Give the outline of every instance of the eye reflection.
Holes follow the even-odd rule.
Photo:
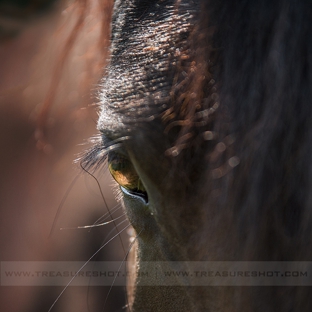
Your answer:
[[[146,191],[142,183],[131,162],[128,158],[118,153],[113,152],[108,154],[108,167],[110,172],[112,176],[119,185],[131,192],[142,196],[146,197]]]

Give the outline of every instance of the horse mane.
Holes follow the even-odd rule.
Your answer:
[[[253,252],[255,257],[273,260],[307,260],[311,257],[307,247],[310,243],[311,231],[311,167],[310,163],[312,142],[311,113],[311,60],[312,43],[308,38],[312,32],[310,18],[312,11],[309,1],[262,1],[258,1],[203,1],[198,23],[190,35],[190,45],[181,57],[180,72],[187,72],[187,76],[177,79],[172,91],[172,105],[162,116],[168,124],[167,131],[176,128],[179,134],[168,154],[180,161],[196,164],[203,155],[198,149],[199,144],[205,145],[205,157],[208,169],[207,180],[218,187],[218,197],[210,200],[221,209],[229,209],[235,214],[243,249],[252,250],[243,243],[248,235],[248,244],[255,244],[257,240],[261,246]],[[194,169],[194,165],[188,165],[190,172]],[[211,187],[210,192],[215,191],[215,186]]]

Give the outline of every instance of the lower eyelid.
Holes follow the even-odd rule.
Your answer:
[[[131,193],[130,191],[125,188],[121,186],[120,185],[120,189],[121,189],[123,193],[132,198],[136,200],[138,200],[138,199],[144,203],[145,205],[148,204],[147,200],[141,196],[136,194]]]

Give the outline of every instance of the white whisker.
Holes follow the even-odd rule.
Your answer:
[[[51,312],[53,308],[62,295],[72,282],[78,275],[95,256],[106,246],[115,238],[118,236],[130,226],[130,224],[129,224],[125,227],[115,235],[108,241],[95,252],[85,263],[75,274],[67,284],[55,300],[48,311],[49,312]]]
[[[117,220],[125,216],[127,214],[125,213],[120,216],[112,220],[105,222],[97,224],[83,226],[79,226],[76,228],[81,229],[93,228],[98,227],[112,223]]]
[[[123,259],[121,264],[118,269],[118,273],[121,269],[121,268],[125,262],[136,240],[139,236],[143,230],[143,228],[136,236],[130,244],[130,245],[126,254]],[[108,299],[109,295],[116,280],[117,276],[118,275],[116,275],[108,292],[103,306],[103,310],[104,310],[106,303]],[[127,299],[127,304],[130,311],[131,312],[130,307]]]
[[[94,223],[95,224],[99,224],[97,223],[102,222],[109,217],[109,213],[108,212],[106,213],[97,219]],[[119,202],[114,208],[110,209],[111,212],[111,216],[112,215],[119,210],[123,208],[122,207]]]

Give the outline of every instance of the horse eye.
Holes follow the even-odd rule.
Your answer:
[[[124,156],[113,152],[114,153],[109,153],[108,158],[108,167],[111,174],[117,183],[128,191],[133,195],[142,196],[146,201],[147,197],[147,194],[145,189],[130,160]]]

